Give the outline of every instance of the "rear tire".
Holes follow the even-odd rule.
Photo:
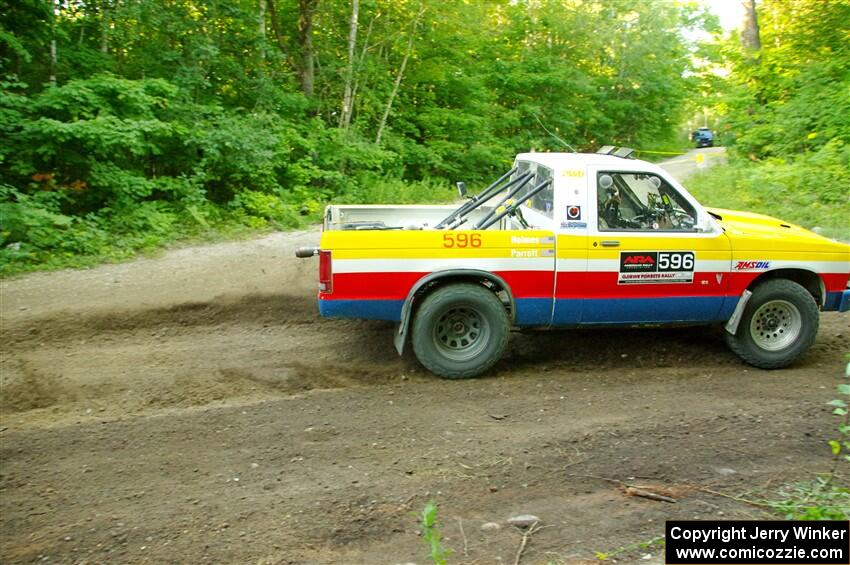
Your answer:
[[[803,356],[815,341],[819,325],[819,314],[817,304],[809,292],[797,283],[783,279],[774,279],[761,284],[754,289],[752,297],[747,304],[735,335],[725,333],[727,344],[742,359],[749,364],[762,369],[774,369],[787,367]]]
[[[479,376],[493,366],[501,357],[508,341],[510,325],[505,307],[495,294],[482,286],[471,284],[454,284],[436,290],[426,298],[416,313],[412,328],[412,342],[416,357],[428,370],[441,377],[451,379],[461,379]]]

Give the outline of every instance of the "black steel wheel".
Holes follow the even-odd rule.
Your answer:
[[[427,296],[415,315],[412,330],[412,340],[415,354],[420,362],[432,372],[444,378],[459,379],[478,376],[490,368],[503,354],[509,335],[509,320],[503,304],[493,292],[479,285],[463,283],[450,285],[439,289]]]

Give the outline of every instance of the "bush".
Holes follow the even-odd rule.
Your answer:
[[[850,226],[847,221],[850,210],[850,194],[847,189],[847,180],[850,176],[850,145],[844,145],[840,140],[833,140],[817,151],[805,153],[794,159],[772,158],[756,162],[732,158],[728,164],[715,166],[690,177],[687,182],[688,187],[701,202],[710,206],[743,210],[768,214],[810,228],[817,228],[826,236],[846,240],[850,239]]]
[[[255,220],[260,219],[268,222],[277,228],[288,229],[299,227],[302,223],[301,217],[295,206],[284,204],[280,197],[255,191],[244,191],[237,195],[232,204],[238,210],[244,212],[249,226],[258,228],[264,224]]]

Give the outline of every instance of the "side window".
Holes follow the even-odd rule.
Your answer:
[[[528,203],[530,207],[544,214],[550,218],[553,218],[554,183],[550,182],[548,186],[534,196]],[[552,170],[542,166],[538,166],[536,175],[530,184],[531,188],[547,180],[551,181],[553,176]]]
[[[694,231],[696,220],[696,213],[694,209],[683,196],[659,176],[645,173],[601,172],[597,176],[597,202],[599,229],[603,231],[621,230],[646,231]]]
[[[514,178],[530,170],[535,174],[526,185],[526,189],[520,195],[528,191],[546,180],[552,180],[553,176],[553,171],[547,167],[534,163],[521,161],[517,163],[518,170]],[[539,212],[550,218],[554,217],[553,210],[554,192],[553,183],[550,182],[548,186],[538,193],[525,203],[526,206]]]

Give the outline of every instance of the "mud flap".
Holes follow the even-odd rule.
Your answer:
[[[400,356],[403,354],[403,350],[406,339],[406,335],[407,331],[406,325],[403,321],[397,324],[393,342],[395,348],[397,352]]]
[[[730,335],[735,335],[745,308],[752,295],[752,291],[745,290],[738,302],[732,315],[725,325],[725,329]]]

